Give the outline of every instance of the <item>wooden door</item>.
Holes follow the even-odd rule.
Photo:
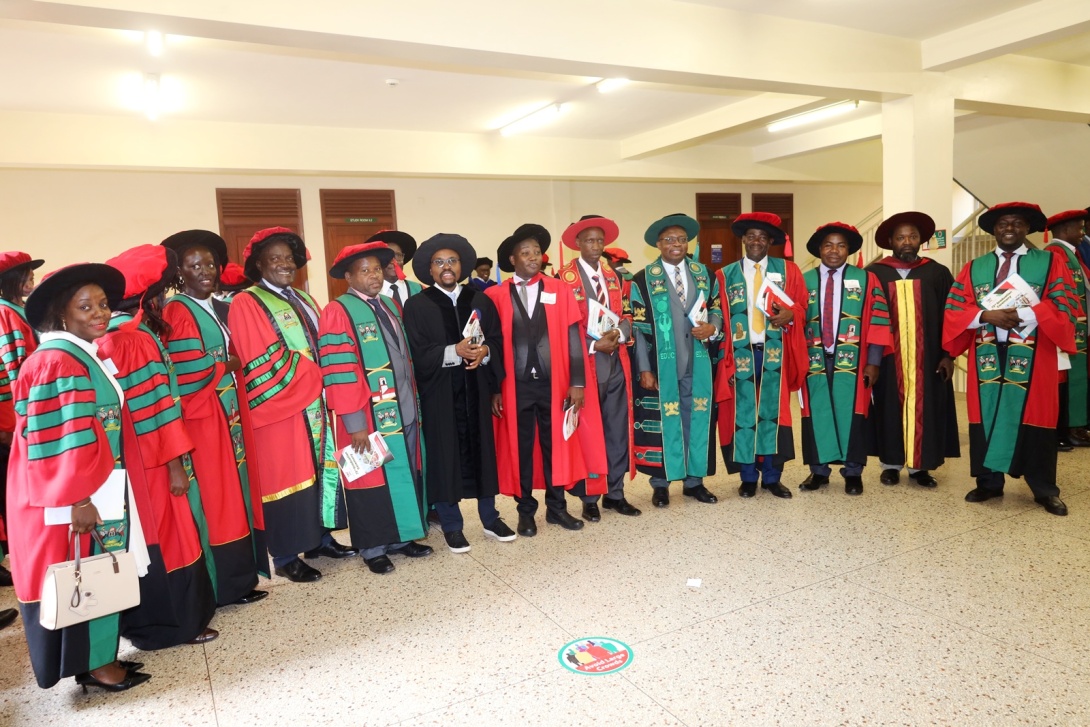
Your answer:
[[[319,191],[321,204],[327,272],[339,252],[347,246],[363,243],[378,231],[396,228],[396,216],[393,190],[324,189]],[[347,285],[343,279],[333,280],[326,275],[330,302],[347,291]]]
[[[697,193],[696,198],[697,219],[700,224],[700,261],[713,273],[726,265],[738,260],[742,255],[740,243],[730,230],[730,225],[741,212],[741,193]]]
[[[220,233],[226,242],[229,260],[242,265],[244,249],[256,231],[277,226],[289,228],[305,239],[302,222],[300,189],[253,189],[217,188],[216,193],[219,213]],[[294,286],[309,291],[308,266],[297,271]]]
[[[794,237],[793,222],[793,194],[789,193],[784,194],[754,193],[752,197],[752,211],[757,212],[768,212],[780,215],[782,222],[781,226],[791,239],[794,249],[805,249],[805,240],[799,241]],[[768,255],[781,258],[785,256],[784,245],[773,245],[769,250]],[[802,244],[802,248],[797,247]]]

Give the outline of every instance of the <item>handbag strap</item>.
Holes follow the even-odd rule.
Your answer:
[[[70,536],[74,536],[74,577],[75,585],[70,603],[73,609],[78,608],[82,600],[81,547],[81,538],[74,530],[70,529]],[[116,555],[107,549],[101,535],[96,528],[92,528],[91,535],[98,544],[102,551],[111,557],[113,570],[115,574],[119,573],[119,564]]]

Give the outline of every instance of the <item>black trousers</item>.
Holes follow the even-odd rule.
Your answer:
[[[547,379],[526,380],[518,380],[515,385],[519,459],[521,494],[517,499],[517,511],[524,515],[534,515],[538,508],[538,503],[533,494],[533,467],[535,438],[540,447],[545,479],[545,500],[547,511],[560,512],[567,510],[563,489],[552,485],[552,445],[551,426],[553,413],[551,409],[551,382]]]

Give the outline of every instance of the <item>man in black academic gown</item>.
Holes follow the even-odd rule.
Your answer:
[[[896,214],[882,222],[876,233],[875,244],[894,253],[866,267],[881,283],[889,305],[894,352],[884,357],[873,393],[873,407],[870,418],[873,436],[871,454],[877,455],[882,469],[880,482],[892,486],[900,481],[900,469],[907,464],[909,477],[920,486],[932,488],[938,484],[930,472],[943,464],[945,457],[960,457],[960,450],[952,378],[954,368],[953,359],[942,347],[944,308],[953,280],[951,272],[939,262],[919,256],[919,249],[934,235],[935,223],[931,217],[921,212],[911,211]]]
[[[438,514],[448,547],[455,553],[469,552],[470,546],[463,532],[463,521],[458,502],[463,499],[475,499],[485,535],[503,542],[514,540],[517,536],[501,519],[495,505],[498,483],[490,396],[498,394],[503,376],[501,330],[494,304],[485,294],[460,283],[475,266],[476,253],[465,237],[440,233],[421,244],[413,261],[413,271],[420,282],[432,285],[406,300],[403,318],[412,354],[420,401],[428,501]],[[475,313],[484,340],[475,341],[464,334],[467,323]]]

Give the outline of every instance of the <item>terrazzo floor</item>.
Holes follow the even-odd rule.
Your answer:
[[[21,627],[0,631],[0,725],[414,725],[939,725],[1090,725],[1090,449],[1060,455],[1060,487],[1072,515],[1054,518],[1036,506],[1023,482],[1008,482],[1006,497],[978,505],[962,501],[971,484],[963,423],[964,457],[938,471],[939,489],[879,485],[876,462],[864,472],[864,495],[849,498],[835,473],[830,487],[812,494],[796,490],[806,472],[800,462],[789,463],[784,478],[796,496],[785,502],[760,491],[752,501],[737,496],[737,477],[720,474],[706,482],[721,502],[709,506],[681,496],[676,483],[669,509],[654,509],[645,477],[628,485],[628,498],[645,514],[629,519],[604,510],[602,521],[573,534],[538,518],[539,536],[503,544],[483,538],[472,504],[464,508],[472,552],[454,556],[434,528],[427,539],[437,552],[422,561],[395,557],[396,572],[379,578],[359,560],[318,562],[326,577],[311,586],[273,578],[263,603],[223,608],[212,622],[222,635],[210,644],[145,654],[123,643],[122,657],[146,662],[151,682],[124,694],[82,693],[71,679],[46,692],[33,683]],[[558,662],[557,651],[572,639],[596,636],[618,638],[634,650],[630,667],[601,677],[571,673]],[[512,501],[503,500],[500,510],[512,528],[517,521]],[[11,589],[1,590],[0,608],[16,604]]]

